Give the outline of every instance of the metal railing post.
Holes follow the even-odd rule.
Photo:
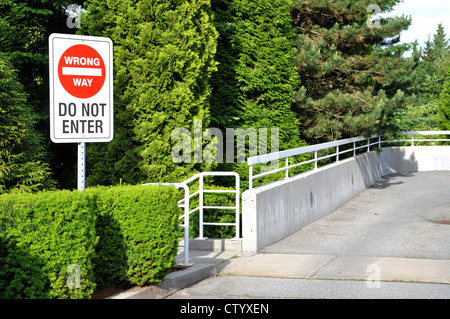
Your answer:
[[[240,237],[240,182],[239,175],[236,175],[236,216],[235,235],[235,239],[239,239]]]
[[[336,161],[340,161],[340,155],[349,152],[353,152],[353,157],[358,154],[357,150],[366,148],[369,152],[372,145],[376,145],[381,146],[381,138],[377,135],[366,137],[361,136],[357,137],[334,141],[301,147],[293,149],[281,151],[255,156],[251,156],[247,158],[247,163],[249,166],[249,188],[253,189],[253,180],[283,171],[284,175],[283,179],[289,179],[289,169],[314,162],[314,169],[317,169],[319,165],[319,161],[332,157],[336,157]],[[285,160],[285,166],[255,174],[253,173],[252,168],[253,165],[261,164],[276,160],[282,159],[283,157]],[[309,153],[314,153],[314,158],[311,158],[300,163],[293,163],[289,164],[289,158],[301,154],[307,154]],[[318,152],[325,149],[336,148],[336,151],[324,156],[319,156]],[[353,148],[342,150],[341,146],[351,144],[353,144]],[[370,142],[377,136],[378,141]],[[361,141],[361,147],[356,145]],[[366,145],[363,141],[367,141]]]
[[[240,177],[238,173],[234,172],[207,172],[203,173],[199,173],[189,178],[181,183],[146,183],[142,185],[176,186],[177,188],[184,187],[184,199],[178,201],[178,207],[184,207],[184,215],[180,216],[179,219],[185,218],[184,223],[178,226],[184,227],[184,254],[185,265],[189,263],[189,236],[190,214],[199,211],[199,237],[195,239],[205,239],[203,228],[206,225],[215,225],[234,226],[236,231],[234,239],[238,240],[240,237]],[[226,223],[204,222],[203,219],[204,208],[209,209],[235,209],[235,223]],[[204,189],[204,180],[203,176],[235,176],[236,180],[236,190]],[[204,205],[204,192],[215,193],[234,193],[236,197],[236,202],[234,206],[212,206]],[[198,195],[199,199],[199,206],[190,211],[190,198]],[[199,184],[199,190],[190,195],[189,183],[198,180]]]
[[[200,174],[199,179],[199,239],[204,239],[203,234],[203,203],[203,174]]]
[[[411,146],[414,146],[414,136],[416,135],[412,134],[411,142]]]
[[[317,159],[317,151],[314,151],[314,169],[317,169],[318,168]]]
[[[253,165],[249,165],[249,189],[252,189],[253,173]]]
[[[184,225],[184,258],[185,264],[189,264],[189,189],[187,185],[183,185],[185,195],[184,204],[184,220],[185,218]]]
[[[285,160],[285,179],[288,179],[289,177],[289,167],[288,169],[289,164],[288,157],[286,157]]]

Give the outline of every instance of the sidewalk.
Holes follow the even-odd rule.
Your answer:
[[[270,254],[261,253],[251,256],[244,256],[227,260],[220,265],[219,276],[212,277],[198,284],[170,295],[167,299],[220,298],[272,298],[357,299],[362,298],[391,299],[450,299],[450,260],[444,260],[376,257],[282,254]]]
[[[450,260],[416,259],[406,258],[349,256],[315,255],[285,254],[271,254],[261,253],[253,256],[245,257],[230,260],[221,268],[221,274],[228,275],[285,278],[324,279],[376,281],[392,281],[415,282],[450,284]]]
[[[148,299],[245,298],[318,298],[347,299],[367,298],[396,299],[400,298],[427,299],[450,299],[450,260],[380,257],[285,254],[257,253],[251,256],[240,256],[233,252],[217,252],[191,251],[193,265],[186,269],[171,273],[159,284],[150,287],[138,288],[111,297],[111,299]]]

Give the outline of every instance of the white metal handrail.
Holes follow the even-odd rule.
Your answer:
[[[404,135],[411,135],[411,139],[404,139],[389,141],[383,141],[382,143],[403,142],[410,142],[411,146],[415,146],[415,142],[429,142],[446,141],[450,141],[450,139],[441,139],[443,138],[435,139],[431,139],[427,138],[421,139],[415,139],[416,135],[420,136],[441,135],[450,135],[450,131],[406,131],[401,134]]]
[[[249,157],[247,161],[249,168],[249,189],[253,189],[253,180],[268,175],[283,171],[285,172],[285,179],[289,178],[289,169],[314,162],[314,169],[318,169],[317,165],[318,161],[336,156],[336,161],[339,161],[339,155],[353,151],[353,155],[356,155],[356,150],[366,148],[368,152],[371,146],[376,145],[380,148],[382,143],[411,142],[411,146],[414,146],[418,142],[450,141],[450,139],[444,139],[440,138],[436,139],[415,139],[416,135],[422,136],[431,135],[450,135],[450,131],[406,131],[401,134],[404,135],[411,135],[411,139],[403,139],[388,141],[382,141],[380,136],[376,135],[369,137],[357,137],[345,139],[324,143],[313,145],[272,153]],[[257,164],[262,164],[281,159],[285,159],[285,164],[283,167],[263,172],[259,174],[253,175],[253,166]],[[300,163],[289,165],[289,158],[293,156],[310,153],[314,152],[314,158]],[[321,157],[317,157],[317,152],[323,150],[327,149],[336,147],[336,152]],[[353,147],[344,151],[340,151],[340,146],[346,145],[349,144],[353,144]],[[356,142],[367,141],[367,144],[357,147]],[[369,140],[377,138],[378,140],[374,142],[370,142]]]
[[[180,219],[184,219],[184,223],[179,226],[184,228],[184,244],[180,246],[184,248],[184,263],[185,265],[189,264],[189,215],[199,210],[199,237],[196,239],[206,239],[203,235],[203,226],[208,225],[235,226],[235,239],[238,239],[240,235],[240,177],[238,173],[234,172],[203,172],[195,175],[186,180],[181,183],[146,183],[142,185],[151,185],[174,186],[178,188],[184,188],[184,198],[178,201],[178,207],[184,208],[184,214],[178,218]],[[235,223],[205,223],[203,220],[203,209],[230,209],[235,210]],[[235,186],[235,190],[224,190],[204,189],[204,176],[234,176],[236,180]],[[226,206],[205,206],[203,200],[203,193],[235,193],[236,199],[236,203],[234,207]],[[191,198],[198,195],[199,197],[199,206],[191,210],[189,203]],[[190,191],[189,184],[198,179],[199,181],[199,190],[191,194]]]
[[[199,195],[199,206],[188,212],[190,214],[196,211],[199,211],[199,237],[196,239],[205,239],[203,231],[203,226],[207,225],[224,226],[235,226],[235,239],[239,239],[240,229],[240,178],[238,173],[234,172],[203,172],[195,175],[183,182],[183,183],[187,185],[193,182],[198,179],[199,183],[199,190],[189,195],[189,198]],[[204,189],[204,176],[235,176],[235,190],[224,190]],[[204,222],[203,217],[204,209],[226,209],[235,210],[235,222],[233,223]],[[235,193],[236,198],[235,201],[235,206],[204,206],[204,193]],[[184,201],[183,198],[180,202]]]
[[[317,165],[318,161],[329,158],[334,157],[339,161],[339,155],[353,151],[353,155],[356,155],[356,150],[366,148],[370,151],[370,147],[377,144],[381,148],[381,137],[374,135],[370,137],[357,137],[340,140],[307,146],[294,149],[277,152],[250,157],[246,160],[249,167],[249,189],[253,189],[253,180],[265,176],[277,173],[281,171],[285,171],[285,179],[289,178],[289,169],[291,169],[305,164],[314,163],[314,169],[317,169]],[[283,167],[276,169],[267,171],[253,176],[253,166],[257,164],[261,164],[281,159],[285,159],[285,164]],[[314,152],[314,158],[303,162],[289,165],[289,158],[293,156],[310,153]],[[337,151],[331,154],[319,157],[317,155],[319,151],[335,147]],[[351,144],[353,148],[342,151],[340,150],[340,146],[346,145]],[[357,143],[362,141],[367,141],[367,144],[360,146],[356,146]],[[375,143],[370,141],[375,138],[379,139]]]

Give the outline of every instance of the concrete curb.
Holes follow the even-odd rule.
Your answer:
[[[163,299],[177,291],[186,288],[199,282],[200,281],[215,275],[218,273],[216,265],[206,264],[194,264],[188,268],[168,274],[160,283],[147,287],[139,287],[133,288],[125,292],[119,293],[107,298],[108,299]]]
[[[224,266],[228,264],[230,259],[240,254],[231,251],[190,251],[189,257],[190,266],[185,269],[180,270],[170,273],[159,283],[146,287],[135,287],[128,290],[109,297],[106,299],[163,299],[177,291],[188,287],[210,277],[217,275]],[[180,266],[184,259],[184,254],[180,251],[175,260]]]

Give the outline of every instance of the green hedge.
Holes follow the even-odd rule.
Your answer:
[[[146,186],[119,186],[107,188],[92,188],[82,192],[58,191],[33,194],[18,193],[0,195],[0,298],[89,298],[97,287],[107,285],[143,285],[160,281],[173,265],[179,237],[178,218],[180,211],[176,204],[180,194],[174,187]],[[79,286],[69,288],[69,284],[76,284],[75,277],[80,277]],[[75,273],[71,265],[76,265]]]
[[[99,242],[96,248],[96,281],[102,285],[129,283],[140,286],[153,282],[160,281],[174,264],[174,257],[177,252],[179,236],[179,218],[181,210],[176,203],[181,197],[176,187],[162,186],[122,186],[109,188],[104,187],[87,190],[88,193],[92,193],[97,206],[97,232],[99,236]]]
[[[10,194],[0,196],[0,297],[5,298],[88,298],[94,290],[92,257],[97,239],[95,232],[95,209],[92,201],[79,192],[61,191],[57,192],[44,192],[36,194]],[[69,289],[67,282],[67,267],[75,263],[80,269],[81,287],[76,289]]]

